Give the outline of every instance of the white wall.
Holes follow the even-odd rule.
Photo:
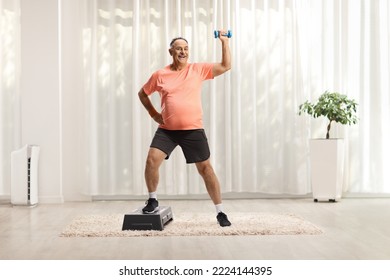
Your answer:
[[[39,169],[39,201],[43,203],[50,202],[62,202],[61,178],[60,143],[60,102],[58,24],[58,1],[44,0],[21,0],[21,7],[21,121],[21,145],[32,144],[41,146]]]
[[[61,203],[65,201],[80,201],[90,200],[90,196],[82,194],[85,187],[85,169],[81,165],[80,155],[85,143],[83,136],[85,128],[85,109],[83,89],[83,73],[77,73],[82,67],[74,65],[83,63],[82,52],[76,48],[81,48],[82,34],[79,21],[80,3],[76,0],[57,1],[49,0],[21,0],[21,114],[21,145],[32,144],[41,146],[39,169],[39,203]],[[64,14],[73,16],[60,17]]]
[[[63,201],[60,177],[61,173],[60,152],[60,115],[59,58],[58,31],[58,6],[57,1],[47,0],[21,0],[21,131],[21,144],[35,144],[41,147],[39,170],[39,202],[59,202]]]

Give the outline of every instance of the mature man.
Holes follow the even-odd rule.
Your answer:
[[[146,183],[149,193],[149,198],[142,212],[148,214],[158,211],[158,202],[156,192],[159,180],[159,168],[164,159],[168,159],[171,153],[178,144],[182,149],[187,163],[195,163],[198,171],[205,183],[208,193],[216,208],[217,220],[222,227],[232,225],[223,211],[220,187],[217,177],[210,162],[210,152],[202,121],[201,87],[204,80],[212,79],[228,71],[231,67],[231,60],[229,44],[229,40],[224,30],[220,30],[219,37],[222,44],[222,61],[218,63],[188,63],[189,49],[187,40],[181,37],[174,38],[170,44],[169,53],[172,57],[172,63],[154,73],[138,93],[140,100],[150,115],[159,125],[151,144],[146,161],[145,176]],[[161,96],[161,113],[157,112],[148,96],[157,91]]]

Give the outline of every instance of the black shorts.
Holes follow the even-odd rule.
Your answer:
[[[152,141],[150,147],[156,148],[162,151],[167,155],[165,159],[168,159],[172,151],[179,145],[183,152],[187,163],[192,163],[201,162],[207,160],[210,156],[210,152],[207,138],[204,129],[184,130],[169,130],[158,128]]]

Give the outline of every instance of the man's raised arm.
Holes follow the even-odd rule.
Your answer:
[[[225,32],[227,31],[221,30],[219,32],[219,39],[221,40],[222,46],[222,61],[219,63],[215,63],[213,69],[213,76],[215,77],[220,75],[231,69],[231,57],[229,43],[229,38],[226,36],[222,36],[227,33]]]

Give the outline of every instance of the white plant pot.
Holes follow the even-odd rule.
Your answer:
[[[310,139],[311,180],[313,197],[315,202],[323,200],[335,202],[341,199],[343,186],[344,152],[344,144],[343,139]]]

